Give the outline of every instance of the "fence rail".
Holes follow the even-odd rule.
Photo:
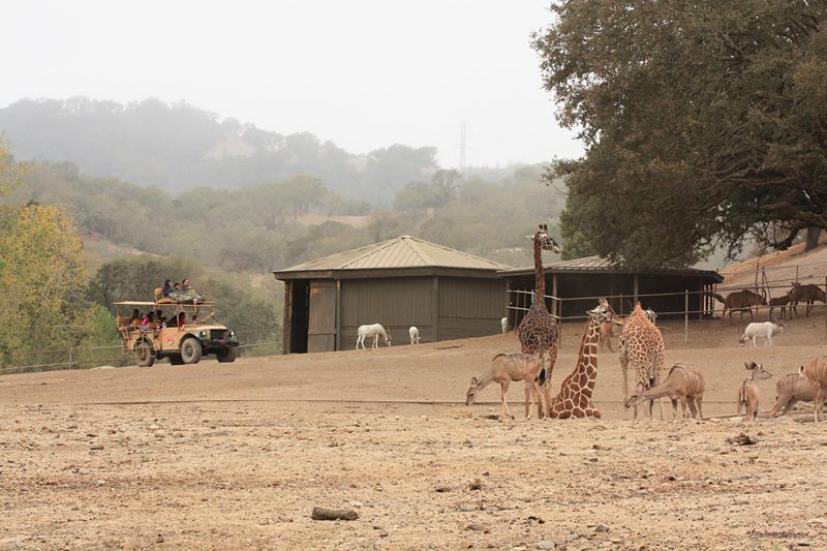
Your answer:
[[[95,346],[75,348],[60,348],[43,351],[38,357],[51,356],[59,361],[39,362],[22,365],[4,366],[0,367],[0,375],[48,371],[83,369],[108,366],[117,367],[124,367],[136,364],[132,353],[125,352],[122,345],[116,345]],[[277,354],[281,354],[281,342],[276,340],[241,343],[238,348],[240,357],[251,357]]]
[[[568,321],[585,320],[589,316],[585,313],[574,315],[561,315],[565,303],[597,301],[604,298],[610,301],[618,301],[639,300],[645,307],[646,298],[683,297],[683,308],[676,310],[657,310],[657,316],[668,316],[674,318],[682,315],[684,322],[684,341],[688,344],[689,318],[712,317],[715,312],[721,311],[723,320],[723,305],[718,306],[718,299],[713,299],[713,294],[721,294],[727,290],[736,291],[744,289],[744,284],[728,288],[720,287],[713,291],[707,290],[687,290],[671,292],[603,295],[570,297],[561,297],[545,294],[544,298],[551,303],[551,316],[558,321]],[[811,310],[818,312],[827,308],[827,304],[814,304],[808,305],[800,301],[797,305],[790,304],[769,306],[769,304],[738,308],[728,310],[730,319],[736,314],[740,322],[745,314],[750,314],[750,321],[756,313],[768,312],[770,319],[776,310],[782,317],[786,314],[791,318],[799,315],[800,309],[804,309],[807,316]],[[517,312],[527,312],[534,299],[534,292],[520,289],[507,290],[507,311],[516,312],[514,316],[509,315],[509,321],[516,326]],[[780,279],[756,287],[764,291],[768,299],[772,289],[791,290],[791,286],[787,283],[795,279]],[[705,306],[701,298],[701,308],[690,308],[690,298],[699,296],[707,297]],[[819,288],[827,289],[827,275],[821,274],[811,278],[819,278]],[[827,312],[825,312],[825,335],[827,335]]]

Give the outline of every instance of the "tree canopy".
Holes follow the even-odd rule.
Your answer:
[[[735,255],[747,235],[776,248],[788,247],[803,228],[827,228],[827,3],[798,0],[745,0],[738,2],[653,2],[649,0],[581,0],[557,2],[553,7],[557,21],[535,37],[534,46],[540,56],[545,86],[560,103],[558,118],[567,127],[576,128],[588,149],[581,160],[563,163],[559,167],[568,177],[569,196],[562,221],[564,238],[584,251],[600,253],[630,267],[682,266],[691,264],[722,243]]]
[[[74,346],[86,338],[93,313],[82,300],[85,278],[81,254],[81,241],[75,230],[73,221],[63,209],[51,206],[29,205],[17,208],[5,207],[0,215],[0,319],[0,365],[32,357],[37,350]]]

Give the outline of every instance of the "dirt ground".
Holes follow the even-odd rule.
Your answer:
[[[827,351],[823,316],[792,322],[771,348],[737,347],[738,325],[696,322],[685,345],[682,322],[663,323],[668,362],[686,362],[706,373],[705,422],[657,420],[632,423],[621,403],[623,392],[616,354],[600,354],[596,400],[604,415],[602,420],[522,420],[522,388],[514,384],[509,395],[517,421],[496,421],[498,390],[491,386],[480,395],[485,402],[469,409],[462,403],[470,376],[482,373],[494,353],[519,349],[514,334],[412,347],[400,346],[369,353],[352,351],[299,356],[242,359],[231,365],[206,362],[196,366],[106,369],[0,376],[0,549],[823,549],[827,549],[827,424],[813,425],[808,407],[791,416],[744,426],[732,416],[745,360],[758,359],[776,376],[761,383],[763,412],[772,406],[776,378]],[[573,367],[581,324],[563,327],[564,343],[552,380],[555,387]],[[360,516],[356,521],[319,522],[309,519],[313,506],[354,509]],[[758,441],[744,447],[727,441],[744,431]]]

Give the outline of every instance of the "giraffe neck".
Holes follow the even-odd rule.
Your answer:
[[[537,234],[536,233],[533,241],[534,249],[535,275],[535,292],[533,302],[540,302],[545,304],[544,298],[545,294],[545,282],[542,257],[542,248]]]
[[[581,391],[588,389],[589,396],[594,387],[596,380],[596,372],[598,364],[597,349],[600,334],[598,321],[594,318],[590,317],[588,321],[581,340],[577,365],[575,369],[575,374],[586,373],[588,365],[594,367],[594,376],[588,376],[588,381],[586,385]]]

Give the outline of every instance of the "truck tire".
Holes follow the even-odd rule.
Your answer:
[[[135,345],[135,352],[138,366],[143,367],[151,367],[155,361],[155,352],[152,346],[149,342],[142,340]]]
[[[196,364],[200,361],[202,354],[202,346],[200,342],[197,338],[191,337],[184,340],[181,345],[181,358],[185,364]]]
[[[223,350],[216,352],[216,357],[219,363],[230,363],[234,362],[237,358],[238,352],[238,348],[234,346],[228,347]]]

